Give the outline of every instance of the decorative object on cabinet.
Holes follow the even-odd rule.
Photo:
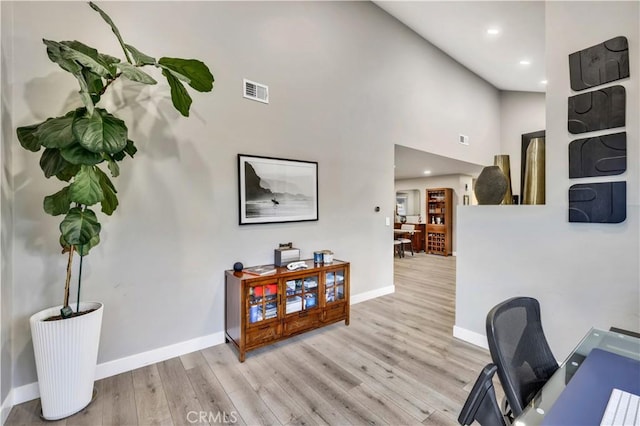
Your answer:
[[[161,91],[147,91],[147,85],[154,85],[158,82],[143,70],[146,66],[158,69],[167,80],[173,105],[181,115],[188,117],[192,99],[184,84],[199,92],[211,92],[214,78],[207,66],[199,60],[170,57],[155,58],[147,55],[125,42],[113,20],[96,4],[89,2],[90,6],[111,29],[122,52],[121,58],[101,52],[79,41],[56,41],[43,39],[48,58],[77,81],[79,88],[78,97],[70,93],[65,83],[52,91],[62,95],[55,99],[49,96],[41,97],[38,102],[43,105],[50,102],[51,111],[60,111],[60,107],[74,105],[66,114],[16,129],[17,139],[23,148],[32,152],[41,152],[39,164],[46,178],[56,177],[63,187],[53,194],[44,197],[43,207],[47,214],[64,218],[55,227],[61,231],[58,241],[66,258],[66,274],[62,305],[37,312],[29,318],[41,406],[41,417],[47,420],[59,420],[82,410],[96,397],[94,383],[104,305],[100,302],[81,302],[83,259],[100,241],[102,228],[95,210],[99,206],[104,214],[111,216],[119,205],[116,189],[111,179],[119,176],[121,164],[128,157],[133,158],[138,149],[132,139],[145,134],[139,130],[140,122],[127,123],[104,107],[134,116],[147,108],[147,101],[157,105],[156,95]],[[73,260],[79,256],[77,300],[70,302]],[[84,20],[79,13],[59,24],[73,27],[74,21]],[[46,242],[33,253],[49,260],[42,247],[52,247]],[[44,228],[52,223],[48,220],[37,226],[39,235],[45,235]],[[127,200],[144,194],[131,187]],[[109,281],[112,277],[94,277],[94,282]],[[78,31],[85,36],[95,36],[97,31]],[[166,132],[166,122],[158,122],[158,130]],[[105,46],[106,40],[97,36],[101,46]],[[145,34],[142,38],[153,39],[155,34]],[[31,177],[25,174],[24,178],[32,184]],[[43,85],[41,92],[52,90]],[[46,282],[58,281],[47,276]],[[56,267],[50,264],[49,272]],[[35,115],[42,116],[42,109]],[[115,307],[112,312],[123,310]]]
[[[290,271],[284,267],[279,267],[275,274],[265,277],[258,277],[247,274],[238,275],[229,270],[225,272],[225,339],[237,349],[239,361],[243,362],[247,352],[276,342],[291,336],[344,320],[349,326],[349,285],[350,263],[334,259],[331,265],[317,264],[310,260],[305,261],[308,268],[298,271]]]
[[[498,166],[486,166],[481,172],[476,181],[474,192],[480,205],[496,205],[501,203],[507,190],[507,178]]]
[[[510,168],[510,162],[509,155],[494,155],[494,165],[499,167],[507,179],[507,189],[503,198],[501,204],[512,204],[512,190]]]
[[[626,92],[624,86],[617,85],[569,97],[568,108],[568,129],[570,133],[577,134],[594,131],[625,126],[626,98]]]
[[[239,225],[288,222],[311,221],[318,220],[318,162],[291,160],[238,154],[239,190]]]
[[[627,163],[627,155],[626,132],[611,134],[576,140],[572,141],[569,145],[569,178],[576,178],[600,176],[615,175],[621,174],[626,171]]]
[[[625,221],[626,217],[626,181],[613,182],[582,184],[572,185],[569,190],[569,222],[610,223],[619,223]]]
[[[569,55],[570,81],[572,90],[579,91],[614,81],[629,77],[629,57],[628,42],[626,37],[619,36]]]
[[[292,243],[288,243],[284,244],[279,244],[279,248],[274,250],[274,264],[277,266],[285,266],[289,263],[301,260],[300,259],[300,251],[298,248],[294,248]]]
[[[440,188],[436,189],[426,189],[427,211],[427,218],[425,242],[427,253],[448,256],[452,254],[452,241],[453,199],[453,190],[450,188]]]
[[[545,187],[546,183],[545,178],[545,137],[540,138],[533,138],[528,145],[525,156],[525,163],[522,193],[523,193],[522,204],[539,205],[545,204],[546,191]]]

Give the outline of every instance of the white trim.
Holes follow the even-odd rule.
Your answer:
[[[396,286],[393,285],[377,289],[351,296],[350,301],[351,305],[359,303],[382,296],[394,293],[395,291],[395,287]]]
[[[488,349],[488,345],[486,336],[482,334],[474,332],[470,330],[459,327],[454,325],[453,330],[453,335],[454,337],[467,342],[485,349]]]
[[[220,344],[225,342],[224,331],[163,347],[96,365],[96,380],[98,380],[169,359]],[[28,384],[12,389],[13,397],[12,404],[15,405],[38,398],[39,394],[38,382]]]
[[[4,425],[8,417],[13,406],[13,390],[11,390],[8,394],[4,401],[2,403],[0,407],[0,425]]]

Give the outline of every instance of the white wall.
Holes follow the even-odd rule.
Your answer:
[[[393,284],[391,228],[385,226],[384,216],[393,217],[393,147],[395,142],[472,162],[486,162],[499,148],[499,92],[440,52],[370,2],[108,2],[102,5],[119,27],[126,41],[148,54],[202,58],[211,68],[217,80],[213,94],[195,94],[191,119],[182,119],[170,106],[167,86],[143,90],[144,105],[133,108],[122,102],[138,93],[128,84],[107,101],[129,123],[130,135],[140,150],[133,161],[125,160],[116,183],[121,203],[113,217],[102,217],[102,243],[85,259],[82,298],[106,303],[98,362],[103,363],[191,339],[214,335],[223,331],[223,271],[239,260],[250,265],[270,262],[277,243],[292,240],[306,258],[317,248],[331,248],[338,258],[352,261],[352,296],[383,289]],[[14,337],[14,388],[36,380],[28,322],[30,314],[61,301],[65,265],[58,246],[58,218],[47,217],[42,210],[42,198],[61,187],[42,178],[37,156],[18,148],[14,136],[15,222],[12,330]],[[49,62],[40,38],[58,40],[79,39],[111,54],[121,55],[111,31],[85,3],[16,2],[13,41],[19,54],[9,60],[14,72],[12,126],[26,125],[62,113],[78,103],[74,79]],[[237,226],[237,153],[319,161],[320,221],[307,223]],[[270,85],[269,106],[241,98],[242,77]],[[447,149],[436,149],[446,137],[455,139],[461,131],[477,142],[465,151],[453,142]]]
[[[485,206],[459,209],[456,308],[456,327],[459,332],[479,336],[485,335],[485,316],[493,305],[511,296],[528,295],[538,298],[542,305],[543,325],[557,359],[561,361],[591,326],[606,328],[613,326],[638,330],[640,322],[639,211],[640,187],[638,173],[640,154],[639,135],[640,100],[639,91],[640,71],[639,2],[547,2],[546,7],[546,56],[548,84],[546,98],[547,202],[546,206]],[[631,78],[613,83],[626,86],[626,125],[628,152],[627,173],[609,178],[580,179],[579,182],[622,180],[627,181],[627,220],[620,224],[584,224],[568,222],[568,188],[577,181],[568,179],[568,143],[577,137],[567,132],[567,98],[573,94],[569,84],[568,54],[623,34],[629,40]]]
[[[4,422],[9,413],[11,402],[10,394],[12,387],[12,351],[11,328],[12,307],[13,239],[13,218],[12,205],[13,201],[12,182],[12,152],[11,147],[12,137],[11,96],[10,83],[12,78],[10,74],[11,68],[7,66],[6,58],[11,55],[11,45],[8,41],[11,33],[12,24],[10,19],[11,13],[11,5],[3,2],[0,6],[0,128],[1,135],[0,158],[0,244],[1,248],[0,257],[1,272],[0,277],[0,424]]]
[[[500,133],[501,154],[507,154],[510,158],[512,193],[521,196],[522,192],[520,187],[521,173],[521,135],[545,129],[545,93],[506,91],[500,91],[500,118],[501,122]]]

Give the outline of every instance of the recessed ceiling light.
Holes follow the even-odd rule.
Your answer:
[[[431,171],[429,170],[425,170],[423,173],[426,175],[431,174]]]
[[[522,65],[529,65],[532,63],[529,60],[525,59],[524,59],[519,62],[521,66]]]
[[[500,32],[501,31],[497,28],[490,28],[485,32],[490,35],[498,35]]]
[[[549,82],[546,80],[541,80],[540,83],[544,85],[545,85]]]

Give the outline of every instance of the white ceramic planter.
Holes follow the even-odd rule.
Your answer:
[[[81,410],[91,402],[92,397],[103,310],[103,304],[96,302],[81,302],[80,311],[91,309],[97,310],[84,315],[64,320],[52,321],[43,320],[59,314],[61,306],[47,309],[34,314],[30,320],[43,417],[48,420],[55,420],[67,417]]]

